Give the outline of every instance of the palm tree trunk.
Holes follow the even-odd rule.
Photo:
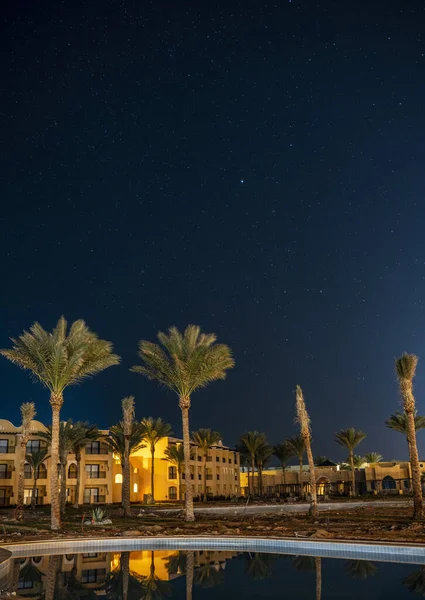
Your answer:
[[[250,468],[248,461],[247,464],[247,477],[248,491],[248,495],[250,494],[251,490],[251,485]]]
[[[179,501],[183,500],[182,499],[182,472],[181,467],[178,467],[178,473],[179,491]]]
[[[36,502],[37,482],[38,478],[37,477],[36,470],[34,470],[34,480],[32,493],[31,500],[31,506],[32,510],[35,510]]]
[[[51,394],[50,401],[52,408],[52,430],[51,453],[50,493],[51,499],[51,530],[57,530],[61,529],[60,500],[59,496],[58,479],[59,449],[60,412],[61,407],[63,402],[63,398],[61,394]]]
[[[408,433],[408,439],[410,454],[410,461],[412,473],[413,502],[414,504],[413,518],[420,521],[423,517],[423,502],[421,482],[421,474],[419,466],[419,462],[416,438],[414,416],[414,412],[410,411],[406,411],[407,415]]]
[[[260,495],[262,498],[263,494],[263,469],[262,465],[258,467],[259,483]]]
[[[130,499],[131,479],[130,469],[129,452],[129,440],[127,436],[125,438],[125,447],[122,467],[123,475],[122,502],[125,517],[131,517],[131,506]]]
[[[252,496],[256,495],[255,494],[255,480],[254,476],[255,472],[255,456],[253,455],[251,455],[251,473],[252,491]]]
[[[19,557],[18,559],[12,559],[13,561],[13,565],[11,570],[10,571],[9,575],[8,592],[16,592],[18,588],[20,573],[20,571],[21,565]]]
[[[61,475],[60,498],[60,511],[62,516],[66,515],[65,514],[66,506],[66,467],[67,463],[62,461],[61,466]]]
[[[122,576],[122,596],[123,600],[128,600],[129,579],[130,573],[129,561],[130,559],[130,552],[122,552],[121,557],[120,564]]]
[[[300,498],[304,498],[304,494],[303,477],[303,460],[302,456],[300,457],[299,458],[299,474],[300,494]]]
[[[24,473],[26,452],[26,445],[28,440],[21,436],[20,453],[19,469],[18,480],[18,490],[17,505],[15,511],[16,518],[19,520],[23,520],[24,516],[23,511],[24,505],[25,483]]]
[[[77,466],[76,490],[75,494],[77,495],[75,497],[74,508],[78,508],[80,504],[79,497],[80,497],[81,479],[81,451],[77,450],[75,454]]]
[[[203,461],[203,475],[204,479],[203,486],[203,502],[206,503],[207,501],[207,452],[204,452]]]
[[[182,419],[183,441],[184,450],[185,472],[185,520],[189,522],[195,521],[193,506],[193,491],[191,479],[190,462],[190,444],[189,421],[190,397],[180,397],[179,401],[179,405],[182,412]]]
[[[59,560],[59,555],[51,555],[49,558],[48,568],[47,573],[45,587],[45,600],[55,600],[56,575],[58,570]]]
[[[194,577],[194,551],[187,551],[186,554],[186,600],[192,600],[193,581]]]
[[[354,459],[354,454],[352,449],[350,449],[349,454],[349,458],[351,470],[351,478],[352,496],[356,496],[355,478]]]
[[[322,590],[322,577],[321,562],[321,558],[316,556],[315,560],[316,580],[316,600],[321,600]]]
[[[311,517],[317,517],[317,494],[315,474],[315,467],[311,447],[310,434],[304,438],[307,457],[309,466],[310,476],[310,493],[311,497],[309,513]]]
[[[283,462],[282,464],[283,482],[284,490],[284,494],[286,490],[286,466]]]
[[[156,502],[155,501],[154,480],[154,464],[155,446],[153,443],[151,446],[151,489],[152,503]]]

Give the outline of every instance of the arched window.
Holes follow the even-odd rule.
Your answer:
[[[169,466],[168,469],[168,478],[172,480],[178,479],[177,478],[177,470],[175,466]]]
[[[395,479],[390,476],[385,476],[382,481],[382,489],[385,490],[391,490],[396,489],[396,484]]]
[[[122,474],[119,473],[115,475],[115,483],[120,484],[124,483],[123,482],[123,478]]]
[[[168,489],[168,496],[169,500],[177,500],[177,487],[175,486],[170,486]]]
[[[77,467],[75,463],[71,463],[68,470],[68,478],[72,479],[77,478]]]

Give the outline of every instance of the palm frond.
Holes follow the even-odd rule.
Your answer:
[[[360,430],[356,430],[355,428],[346,428],[348,429],[343,429],[335,435],[335,441],[340,445],[347,448],[352,452],[356,446],[367,437],[367,434]]]

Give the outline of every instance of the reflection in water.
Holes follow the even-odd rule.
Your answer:
[[[372,599],[380,588],[375,586],[359,587],[370,577],[388,584],[388,577],[397,572],[401,573],[394,582],[394,592],[397,598],[410,597],[410,591],[425,596],[425,566],[414,570],[409,565],[377,565],[369,561],[324,559],[317,557],[268,554],[207,551],[143,551],[112,553],[94,553],[42,556],[15,559],[11,565],[7,587],[21,598],[32,598],[42,600],[94,600],[100,596],[118,600],[164,600],[174,594],[176,599],[192,600],[194,586],[198,587],[195,597],[202,598],[202,589],[220,587],[220,594],[225,598],[235,599],[235,582],[242,596],[254,598],[259,597],[263,585],[264,595],[277,598],[283,586],[301,587],[299,598],[326,600],[326,590],[338,585],[343,597],[362,597],[366,600],[369,589]],[[252,582],[243,593],[244,579],[249,578]],[[230,560],[229,573],[226,568]]]

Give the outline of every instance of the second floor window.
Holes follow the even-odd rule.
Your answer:
[[[0,464],[0,479],[4,479],[8,478],[8,474],[10,471],[7,464]]]
[[[7,439],[0,439],[0,453],[8,453],[8,451],[9,443],[8,445],[9,440]]]
[[[100,454],[101,446],[100,441],[92,441],[86,445],[86,453],[89,454]]]
[[[169,466],[168,469],[168,478],[172,480],[178,479],[177,478],[177,468],[174,466]]]
[[[99,465],[97,464],[87,464],[86,463],[85,468],[86,473],[89,478],[99,478]]]
[[[30,440],[27,444],[26,449],[26,453],[28,454],[32,454],[39,451],[41,446],[40,440]]]

